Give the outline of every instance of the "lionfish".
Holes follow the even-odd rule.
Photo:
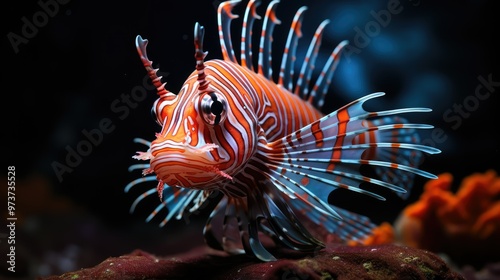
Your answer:
[[[204,28],[197,22],[194,28],[194,40],[196,68],[188,77],[177,95],[168,91],[146,53],[147,40],[136,37],[137,50],[150,78],[157,89],[158,98],[151,109],[161,129],[152,142],[137,138],[135,142],[144,144],[150,148],[133,157],[150,163],[132,165],[129,170],[143,169],[143,177],[130,182],[125,189],[125,193],[138,184],[158,180],[158,185],[146,191],[132,203],[131,212],[146,198],[157,193],[161,202],[146,219],[148,223],[164,208],[168,214],[159,225],[163,226],[173,217],[179,219],[204,207],[213,193],[222,193],[221,197],[207,221],[203,231],[206,243],[212,247],[233,254],[247,253],[263,261],[277,260],[261,240],[267,235],[279,246],[304,252],[311,252],[323,246],[323,242],[313,235],[301,221],[307,218],[310,225],[320,226],[344,240],[363,240],[375,226],[369,218],[327,203],[329,194],[339,188],[367,195],[380,200],[386,199],[377,193],[375,186],[387,188],[406,198],[415,174],[429,178],[437,178],[433,174],[417,169],[425,154],[440,153],[437,149],[419,144],[418,129],[431,129],[430,125],[409,123],[397,114],[432,111],[426,108],[407,108],[373,112],[364,111],[363,104],[367,101],[382,96],[382,92],[373,93],[360,98],[327,115],[321,112],[327,92],[342,51],[349,42],[343,41],[334,49],[313,84],[312,80],[323,32],[329,21],[325,20],[319,25],[310,42],[298,76],[294,77],[294,66],[303,17],[306,7],[298,9],[292,21],[277,78],[273,79],[272,54],[273,29],[281,21],[276,17],[277,0],[271,1],[266,8],[259,40],[258,57],[252,56],[252,25],[262,18],[257,14],[258,0],[250,0],[244,11],[239,60],[233,48],[229,23],[239,15],[231,13],[240,0],[222,2],[218,7],[218,30],[223,59],[204,60],[207,54],[203,49]],[[374,168],[373,176],[362,175],[360,166],[370,166]],[[217,216],[220,224],[213,222]]]

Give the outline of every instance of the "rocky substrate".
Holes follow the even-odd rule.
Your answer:
[[[454,271],[438,256],[428,251],[393,244],[372,246],[350,246],[335,244],[330,244],[326,248],[305,256],[299,256],[292,254],[273,262],[261,262],[244,255],[229,256],[201,248],[182,256],[170,257],[160,257],[138,250],[126,255],[118,257],[110,257],[94,267],[86,268],[60,275],[55,275],[39,279],[47,280],[64,279],[219,279],[316,279],[432,279],[466,279]]]

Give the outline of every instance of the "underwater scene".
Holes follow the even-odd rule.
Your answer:
[[[316,0],[148,1],[116,2],[42,0],[7,3],[4,37],[5,66],[4,169],[0,208],[4,225],[0,229],[0,279],[330,279],[500,279],[500,137],[496,133],[500,87],[498,24],[494,24],[496,5],[491,1],[358,0]]]

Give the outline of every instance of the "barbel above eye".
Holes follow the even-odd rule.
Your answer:
[[[224,96],[221,94],[213,92],[209,92],[204,95],[200,100],[200,106],[202,115],[205,122],[211,125],[217,125],[221,123],[225,119],[227,112],[227,102]]]

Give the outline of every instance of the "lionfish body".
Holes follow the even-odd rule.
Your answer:
[[[268,235],[277,243],[285,247],[306,252],[322,246],[322,242],[313,236],[299,220],[298,215],[305,215],[309,220],[346,240],[362,240],[374,226],[368,218],[328,204],[328,195],[337,187],[365,194],[383,200],[382,196],[360,184],[365,183],[390,189],[405,197],[415,173],[432,179],[436,176],[416,168],[424,153],[439,153],[437,149],[419,145],[416,130],[433,128],[429,125],[408,123],[405,119],[393,115],[411,112],[429,112],[427,108],[409,108],[367,113],[363,108],[363,103],[384,93],[374,93],[360,98],[327,115],[320,111],[345,41],[336,47],[313,85],[311,79],[323,31],[328,21],[321,22],[313,37],[299,74],[294,78],[295,49],[302,34],[300,28],[305,7],[299,9],[293,20],[281,64],[278,81],[273,80],[271,57],[272,30],[279,21],[274,13],[279,1],[272,1],[266,8],[257,59],[253,57],[251,31],[253,22],[260,18],[255,11],[260,2],[251,0],[247,6],[243,22],[240,59],[235,56],[230,35],[230,21],[237,17],[230,11],[240,1],[229,1],[221,3],[218,10],[219,30],[223,59],[205,61],[206,54],[203,50],[203,28],[197,22],[194,34],[196,69],[187,79],[177,95],[166,90],[146,54],[147,41],[138,36],[136,42],[141,59],[160,95],[152,109],[161,128],[154,141],[135,140],[150,147],[146,152],[139,152],[135,159],[149,160],[149,164],[131,165],[131,170],[144,168],[143,175],[154,173],[127,184],[126,191],[143,182],[158,181],[157,187],[148,190],[136,199],[132,206],[131,211],[145,198],[156,193],[160,196],[161,202],[148,217],[148,222],[164,208],[169,212],[161,224],[165,225],[172,217],[179,219],[186,213],[197,211],[214,192],[222,192],[223,196],[208,219],[204,232],[207,243],[213,247],[232,253],[247,253],[265,261],[274,260],[274,256],[262,245],[260,232]],[[380,179],[361,174],[359,168],[363,165],[373,166]],[[224,218],[221,230],[216,230],[213,221],[220,215]]]

